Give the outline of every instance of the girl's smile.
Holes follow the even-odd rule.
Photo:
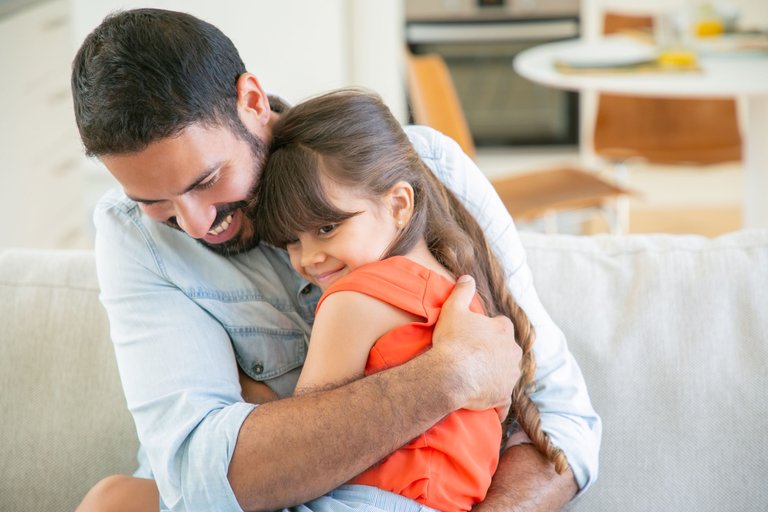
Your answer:
[[[340,210],[358,213],[341,222],[298,233],[295,241],[286,245],[293,267],[304,277],[324,290],[334,282],[354,269],[382,258],[398,235],[399,229],[393,210],[389,208],[388,195],[378,199],[367,199],[355,188],[341,185],[331,180],[323,179],[323,185],[329,199]]]

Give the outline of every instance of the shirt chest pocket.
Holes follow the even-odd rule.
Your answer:
[[[227,328],[234,347],[238,363],[245,373],[255,380],[264,381],[272,379],[301,366],[306,356],[306,337],[302,331],[277,331],[260,328],[242,327]]]
[[[292,395],[296,385],[306,355],[307,339],[302,331],[273,332],[257,329],[255,333],[252,329],[240,328],[230,332],[230,337],[233,343],[238,364],[245,374],[257,381],[261,381],[270,387],[278,396],[282,398]]]
[[[254,380],[263,381],[281,396],[291,393],[298,377],[298,374],[306,356],[310,326],[294,311],[287,305],[279,303],[275,304],[262,300],[241,300],[239,301],[207,301],[201,305],[213,315],[225,329],[233,345],[238,364],[243,371]]]

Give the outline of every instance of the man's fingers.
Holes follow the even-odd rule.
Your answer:
[[[519,378],[520,352],[514,338],[514,327],[511,321],[504,316],[490,317],[473,312],[470,307],[476,293],[476,282],[471,276],[462,276],[458,280],[451,294],[444,304],[434,330],[433,341],[433,350],[447,351],[458,365],[467,382],[466,390],[468,394],[463,402],[466,409],[479,410],[497,407],[500,418],[505,418],[513,386]]]
[[[451,294],[443,305],[443,309],[461,309],[468,310],[476,291],[475,281],[471,276],[465,275],[459,277]]]

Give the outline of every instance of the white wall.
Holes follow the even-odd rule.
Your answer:
[[[350,84],[362,86],[378,91],[395,115],[403,122],[407,122],[407,109],[404,85],[405,81],[403,55],[405,37],[404,30],[404,0],[347,0],[350,7],[349,25],[351,74],[349,78]]]
[[[280,95],[292,102],[297,102],[307,97],[330,89],[353,85],[365,86],[380,93],[399,118],[404,118],[405,104],[401,65],[403,13],[402,0],[156,0],[151,2],[134,0],[72,0],[74,31],[77,46],[110,10],[143,7],[155,7],[189,12],[215,25],[231,38],[239,50],[248,70],[257,76],[266,90]]]

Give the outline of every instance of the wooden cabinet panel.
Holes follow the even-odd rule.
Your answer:
[[[84,183],[79,166],[82,151],[75,124],[69,88],[69,71],[72,49],[71,27],[68,0],[56,0],[38,3],[0,19],[0,63],[3,79],[0,83],[0,157],[0,215],[5,221],[0,237],[0,247],[68,248],[81,247],[86,244],[87,221],[83,199]]]

